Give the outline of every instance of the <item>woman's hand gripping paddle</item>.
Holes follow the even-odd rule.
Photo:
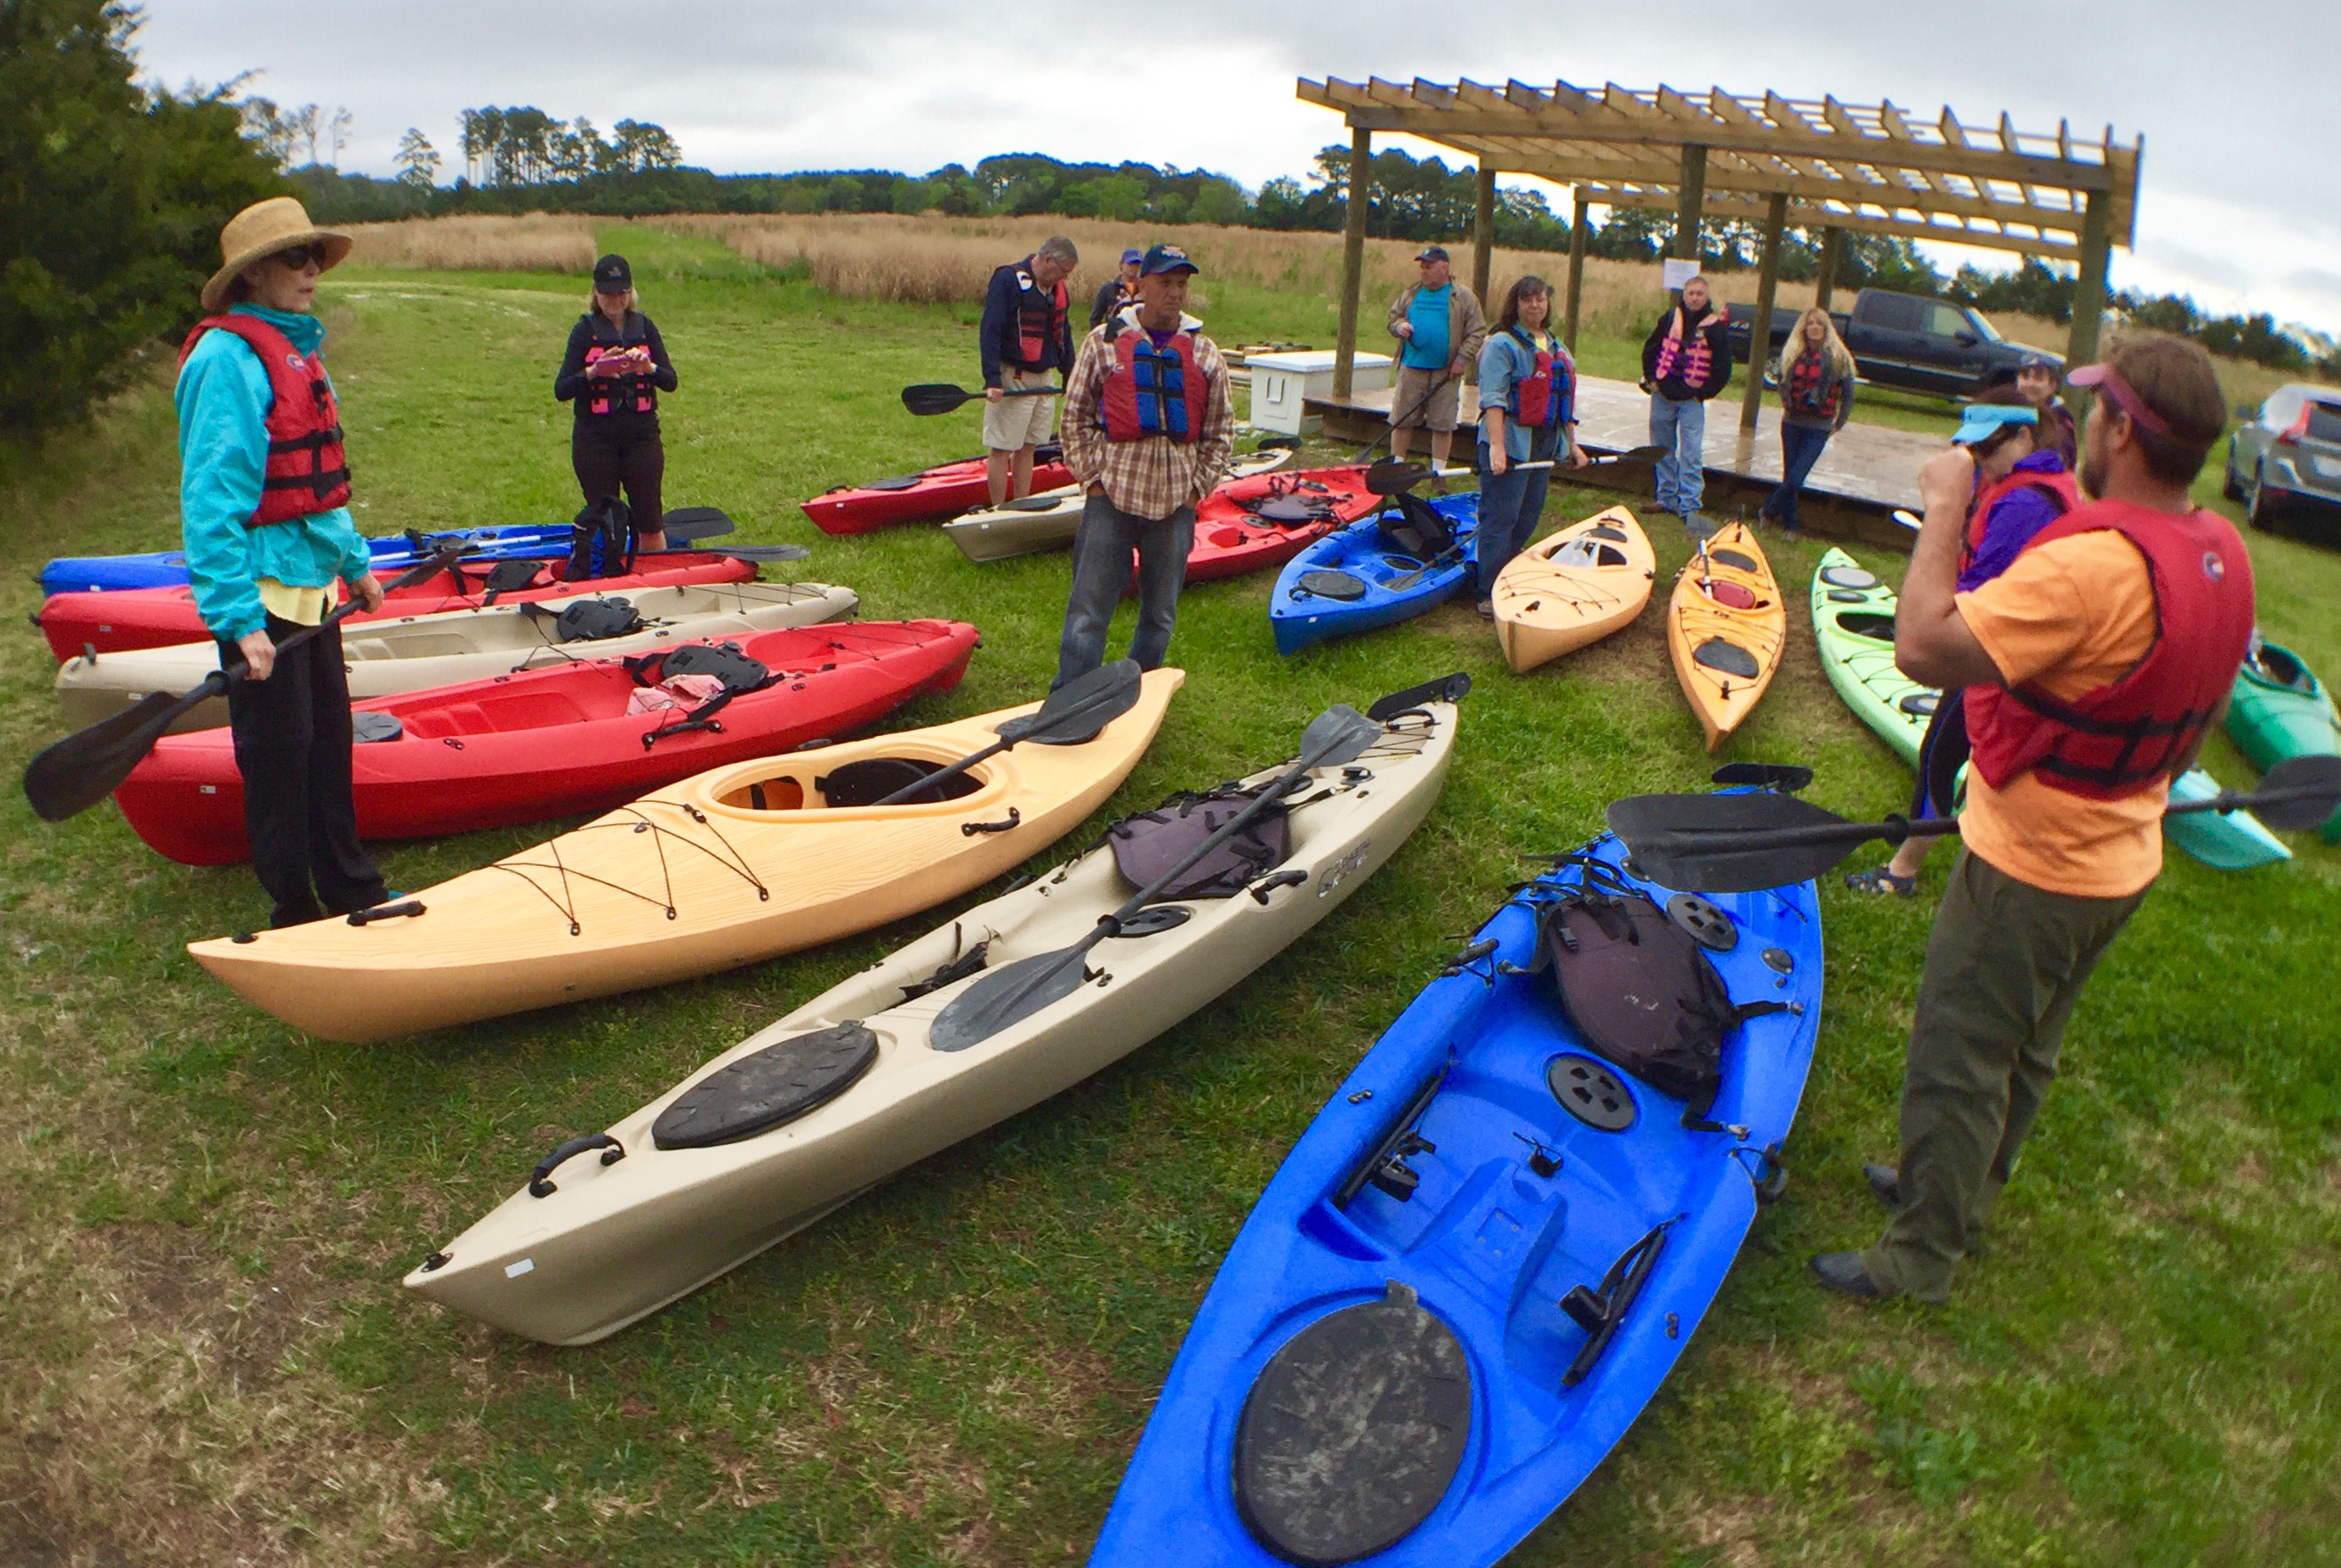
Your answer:
[[[1025,740],[1048,745],[1082,744],[1094,738],[1108,723],[1133,708],[1142,688],[1142,671],[1134,660],[1124,659],[1073,680],[1051,691],[1035,713],[1007,720],[997,728],[1001,739],[873,802],[878,807],[908,801],[965,772],[975,765]]]
[[[1957,818],[1856,823],[1789,796],[1758,791],[1739,794],[1650,795],[1619,800],[1608,809],[1608,824],[1626,845],[1639,873],[1669,888],[1708,892],[1744,892],[1789,885],[1822,876],[1871,839],[1898,845],[1908,838],[1957,833]],[[2256,791],[2225,789],[2207,800],[2170,804],[2165,816],[2251,809],[2271,828],[2295,829],[2321,825],[2341,803],[2341,757],[2310,756],[2287,759],[2268,769]]]
[[[901,396],[906,410],[914,415],[938,415],[953,412],[967,402],[984,400],[988,394],[982,390],[971,392],[951,383],[921,383],[903,388]],[[1006,391],[1002,395],[1008,397],[1052,396],[1061,394],[1061,388],[1039,388]]]
[[[248,667],[239,656],[180,698],[154,691],[122,712],[51,744],[34,758],[23,776],[23,788],[37,816],[47,821],[64,821],[109,796],[177,719],[203,702],[226,694],[233,682],[245,676]],[[458,555],[477,552],[477,545],[450,545],[393,579],[384,591],[409,586],[449,567]],[[352,598],[329,613],[319,625],[298,631],[276,645],[279,654],[311,639],[353,612],[361,601]]]
[[[952,1051],[967,1048],[1034,1014],[1076,989],[1085,980],[1085,955],[1101,942],[1114,936],[1149,903],[1209,854],[1293,789],[1317,767],[1345,765],[1364,752],[1382,733],[1382,725],[1341,704],[1319,714],[1304,732],[1300,754],[1293,767],[1260,789],[1252,801],[1164,873],[1101,919],[1088,935],[1071,947],[1021,959],[975,982],[941,1009],[930,1029],[930,1039],[935,1050]]]

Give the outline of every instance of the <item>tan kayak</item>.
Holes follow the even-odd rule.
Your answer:
[[[1349,766],[1319,769],[1290,810],[1289,854],[1250,875],[1250,893],[1157,902],[1138,918],[1161,922],[1103,941],[1085,957],[1097,980],[963,1047],[939,1017],[984,976],[1076,942],[1135,889],[1109,847],[1092,850],[1044,879],[977,907],[742,1041],[665,1094],[586,1141],[410,1274],[404,1284],[432,1299],[519,1335],[572,1345],[603,1339],[717,1277],[892,1175],[1096,1073],[1224,993],[1310,928],[1390,858],[1434,804],[1449,764],[1456,726],[1455,704],[1433,700],[1385,721],[1381,739]],[[1256,789],[1283,769],[1245,780]]]
[[[1631,622],[1649,602],[1655,576],[1655,557],[1650,543],[1629,510],[1617,506],[1560,530],[1524,550],[1499,571],[1491,593],[1497,638],[1513,671],[1522,672],[1607,636]]]
[[[556,619],[565,607],[603,596],[590,591],[534,605],[503,604],[345,625],[342,633],[353,700],[393,696],[563,663],[576,658],[598,659],[642,653],[683,641],[848,620],[858,610],[858,598],[851,589],[822,584],[749,581],[645,589],[620,594],[650,625],[620,637],[563,641]],[[185,692],[219,667],[216,644],[203,641],[75,657],[60,666],[55,683],[65,725],[75,730],[111,717],[151,691]],[[200,704],[172,727],[174,733],[226,725],[227,702],[221,697]]]
[[[1184,672],[1168,668],[1145,675],[1136,705],[1082,745],[1023,744],[992,757],[939,793],[965,792],[892,806],[830,803],[881,797],[895,786],[995,742],[998,724],[1038,710],[1037,703],[933,727],[717,768],[668,787],[558,838],[391,904],[361,926],[339,918],[189,945],[203,967],[255,1005],[312,1036],[358,1043],[691,978],[772,958],[915,914],[1011,868],[1076,826],[1121,784],[1155,734]]]
[[[1678,577],[1669,609],[1669,645],[1679,680],[1701,724],[1709,752],[1747,719],[1777,671],[1786,640],[1787,610],[1776,581],[1754,533],[1737,521],[1718,531],[1704,543]]]
[[[966,514],[943,525],[943,531],[971,561],[984,562],[1071,546],[1085,502],[1081,486],[1066,486]],[[1234,457],[1225,483],[1275,471],[1291,458],[1290,449],[1275,448]]]

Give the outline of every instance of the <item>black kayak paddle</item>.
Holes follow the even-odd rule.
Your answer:
[[[908,801],[965,772],[979,763],[1025,740],[1048,745],[1077,745],[1092,739],[1105,726],[1134,707],[1142,689],[1142,671],[1134,660],[1123,659],[1069,681],[1051,691],[1036,712],[1007,720],[996,728],[1000,739],[872,803],[881,807]]]
[[[240,655],[181,697],[154,691],[124,711],[50,744],[33,759],[23,776],[23,788],[37,816],[51,822],[65,820],[108,797],[178,719],[204,702],[226,694],[233,682],[245,676],[249,667]],[[419,582],[447,568],[463,550],[449,548],[393,579],[384,589],[386,592]],[[357,609],[361,601],[354,597],[330,611],[318,626],[304,629],[275,645],[279,654],[312,639]]]
[[[906,410],[915,415],[937,415],[951,412],[968,402],[986,400],[987,392],[983,390],[969,391],[950,383],[921,383],[903,388],[901,396]],[[1003,392],[1005,397],[1052,396],[1061,394],[1061,388],[1038,388]]]
[[[1476,476],[1476,468],[1434,468],[1398,459],[1385,459],[1369,467],[1366,478],[1367,489],[1377,496],[1401,492],[1429,478]],[[1583,468],[1566,471],[1573,473],[1630,463],[1651,461],[1665,455],[1665,448],[1645,445],[1590,460]],[[1558,459],[1512,464],[1510,469],[1559,468]]]
[[[1855,822],[1783,793],[1753,792],[1735,794],[1649,795],[1618,800],[1607,811],[1609,828],[1625,843],[1640,874],[1669,888],[1708,892],[1744,892],[1790,885],[1822,876],[1872,839],[1897,846],[1910,838],[1957,833],[1957,818]],[[2209,799],[2169,804],[2165,816],[2252,809],[2272,829],[2298,829],[2319,826],[2341,805],[2341,756],[2307,756],[2284,759],[2268,769],[2256,791],[2223,790]]]
[[[1300,754],[1292,767],[1260,789],[1250,803],[1196,846],[1161,876],[1099,920],[1090,933],[1069,948],[1021,959],[982,978],[951,1000],[937,1016],[929,1032],[932,1048],[948,1052],[967,1048],[1036,1013],[1078,988],[1087,978],[1085,957],[1098,944],[1116,935],[1151,902],[1204,858],[1301,783],[1313,769],[1351,762],[1382,736],[1383,725],[1342,704],[1321,712],[1304,731]]]

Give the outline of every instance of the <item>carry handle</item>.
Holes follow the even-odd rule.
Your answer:
[[[550,1177],[553,1170],[573,1156],[599,1148],[603,1150],[600,1163],[606,1167],[625,1157],[627,1154],[619,1139],[606,1133],[596,1133],[574,1137],[560,1145],[539,1163],[532,1173],[527,1188],[531,1196],[541,1199],[552,1195],[559,1189]]]
[[[1016,807],[1011,807],[1007,818],[998,822],[971,821],[960,825],[962,835],[970,838],[981,834],[994,834],[1009,831],[1021,824],[1021,812]]]
[[[410,898],[393,903],[381,904],[349,913],[346,918],[348,924],[354,927],[363,927],[376,921],[399,918],[419,917],[426,912],[426,907],[421,900]]]
[[[1310,878],[1308,872],[1298,870],[1289,870],[1275,875],[1251,887],[1249,890],[1257,903],[1266,906],[1272,892],[1282,887],[1305,885]]]

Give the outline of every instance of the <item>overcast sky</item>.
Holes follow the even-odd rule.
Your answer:
[[[2188,292],[2214,311],[2258,310],[2341,334],[2341,181],[2331,174],[2333,76],[2341,51],[2341,2],[2246,0],[2211,10],[2193,0],[1976,0],[1923,6],[1902,0],[1705,0],[1673,5],[1507,1],[1432,11],[1376,0],[1196,0],[1186,5],[1056,0],[932,7],[897,0],[674,0],[658,6],[579,0],[407,0],[395,7],[334,0],[263,8],[244,0],[150,0],[138,46],[146,70],[174,84],[259,72],[249,88],[284,104],[347,105],[355,120],[344,169],[386,174],[401,132],[418,125],[460,173],[456,117],[464,106],[533,104],[559,118],[655,121],[676,136],[687,162],[723,173],[853,167],[925,169],[1010,151],[1215,169],[1252,186],[1278,174],[1304,174],[1318,148],[1345,137],[1339,116],[1294,99],[1297,76],[1653,85],[1892,102],[1930,123],[1947,103],[1963,122],[2047,131],[2069,118],[2077,137],[2147,137],[2136,250],[2113,255],[2116,286]]]

